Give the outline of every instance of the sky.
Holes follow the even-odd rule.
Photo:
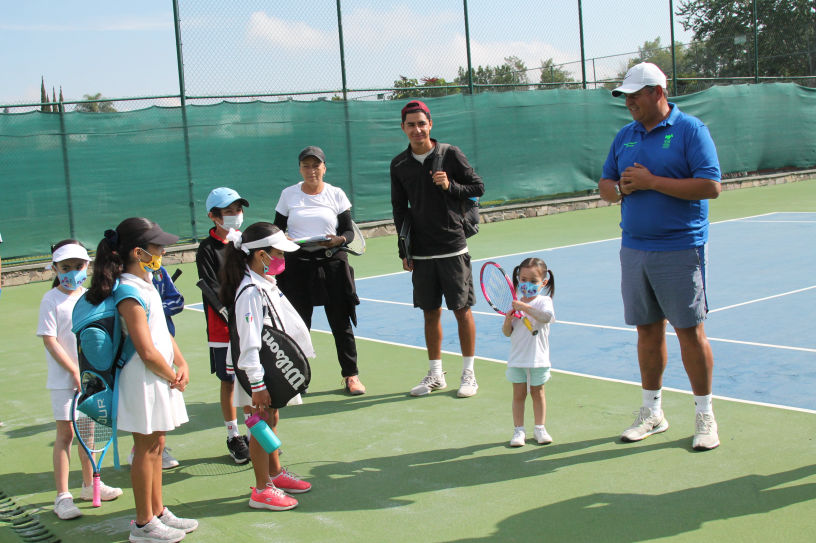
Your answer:
[[[178,95],[179,89],[172,0],[106,1],[0,0],[0,69],[0,104],[36,103],[40,98],[41,77],[49,90],[62,88],[66,100],[81,100],[84,94],[117,97]],[[336,0],[179,0],[186,95],[193,96],[335,90],[342,87]],[[361,89],[391,86],[401,75],[411,78],[440,77],[450,81],[467,62],[463,0],[341,0],[347,87]],[[580,79],[580,50],[577,1],[468,0],[467,4],[473,66],[501,64],[506,56],[520,57],[530,69],[551,58]],[[609,77],[625,68],[626,57],[600,58],[634,51],[646,41],[661,37],[661,44],[670,44],[669,1],[639,0],[612,2],[608,0],[582,0],[588,79]],[[691,37],[675,19],[675,40],[687,43]],[[530,80],[538,80],[538,71],[529,71]]]

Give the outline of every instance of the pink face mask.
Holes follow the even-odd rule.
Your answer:
[[[285,258],[277,258],[271,257],[269,264],[265,264],[263,268],[265,275],[279,275],[284,271],[285,267]]]

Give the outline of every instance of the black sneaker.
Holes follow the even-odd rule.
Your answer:
[[[235,463],[240,465],[248,462],[250,458],[249,454],[249,450],[246,437],[244,436],[236,436],[227,440],[227,446],[229,451],[229,455],[231,456]]]

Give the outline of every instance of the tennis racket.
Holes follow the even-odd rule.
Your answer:
[[[521,313],[512,309],[512,302],[518,299],[511,280],[502,268],[495,262],[489,261],[482,266],[480,274],[480,282],[483,294],[489,305],[498,313],[502,315],[506,315],[511,312],[515,317],[520,318],[524,324],[533,335],[537,334],[539,330],[534,330],[528,318]]]
[[[365,240],[361,231],[355,222],[352,221],[352,227],[354,234],[352,241],[345,245],[326,249],[325,253],[326,257],[331,257],[339,251],[345,251],[357,256],[364,254],[366,247]]]
[[[114,439],[114,433],[111,426],[100,424],[77,408],[77,404],[83,393],[79,390],[74,397],[72,408],[72,422],[74,430],[80,444],[87,454],[93,467],[93,507],[101,506],[100,486],[101,482],[101,467],[104,456]],[[98,452],[99,458],[94,457]]]

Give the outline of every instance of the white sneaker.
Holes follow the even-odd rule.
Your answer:
[[[515,428],[512,439],[510,441],[510,447],[520,447],[525,445],[526,439],[526,435],[524,429],[520,428]]]
[[[162,513],[158,518],[160,522],[172,528],[188,533],[192,532],[197,528],[199,524],[197,520],[177,517],[165,506]]]
[[[457,394],[461,398],[470,397],[476,394],[478,387],[473,370],[463,370],[460,383],[460,387]]]
[[[653,434],[664,432],[669,428],[669,424],[663,414],[655,416],[650,408],[645,407],[641,407],[637,416],[633,424],[622,433],[621,438],[623,442],[632,442],[639,441]]]
[[[154,516],[151,521],[142,527],[138,527],[134,521],[131,522],[130,529],[129,541],[133,543],[175,543],[182,540],[186,536],[185,532],[162,523],[158,518]]]
[[[412,396],[421,396],[429,394],[431,391],[444,389],[447,385],[444,377],[445,373],[435,375],[430,372],[421,380],[420,384],[411,389],[410,394]]]
[[[169,448],[165,447],[162,452],[162,469],[171,469],[179,465],[179,461],[172,456],[169,452]]]
[[[101,501],[111,501],[117,498],[123,494],[122,489],[117,487],[111,487],[100,481],[100,495]],[[91,501],[93,498],[93,485],[86,486],[83,483],[80,495],[81,500]]]
[[[695,433],[693,439],[693,449],[701,451],[713,449],[719,446],[720,442],[718,436],[718,427],[715,419],[713,413],[697,413],[695,421]]]
[[[546,430],[547,429],[543,426],[536,426],[534,429],[534,434],[538,444],[546,445],[547,444],[552,444],[553,440]]]
[[[67,520],[77,518],[82,516],[81,510],[74,504],[72,495],[69,493],[61,498],[58,497],[55,501],[54,512],[60,519]]]

